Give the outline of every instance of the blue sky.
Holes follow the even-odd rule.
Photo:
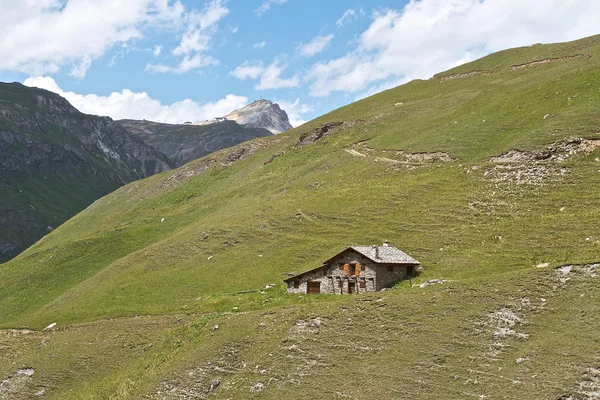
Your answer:
[[[296,125],[358,99],[416,78],[429,78],[435,73],[505,48],[541,42],[565,41],[599,33],[600,2],[593,0],[365,0],[197,0],[33,0],[25,1],[0,0],[0,80],[21,82],[58,92],[82,111],[119,118],[141,118],[172,122],[207,119],[223,114],[261,97],[279,102]]]

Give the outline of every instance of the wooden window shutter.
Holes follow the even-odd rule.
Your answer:
[[[349,274],[349,264],[344,264],[344,275],[348,276]]]
[[[358,276],[360,275],[361,267],[361,265],[360,264],[356,264],[355,267],[355,275]]]

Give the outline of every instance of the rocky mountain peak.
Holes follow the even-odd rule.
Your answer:
[[[287,113],[281,109],[279,105],[269,100],[260,99],[244,107],[234,111],[225,116],[228,120],[236,121],[239,125],[248,125],[257,128],[263,128],[269,130],[272,134],[276,134],[284,132],[293,128],[289,121]]]

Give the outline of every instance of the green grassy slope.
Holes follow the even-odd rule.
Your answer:
[[[0,325],[7,328],[27,327],[39,329],[53,322],[74,326],[49,336],[58,346],[13,355],[16,365],[39,365],[41,377],[28,385],[52,385],[56,398],[91,398],[130,398],[142,393],[168,399],[166,381],[180,388],[201,386],[205,391],[209,376],[224,380],[214,397],[248,397],[252,383],[261,382],[268,386],[259,396],[270,398],[297,397],[297,389],[319,388],[306,397],[397,398],[408,392],[412,398],[464,398],[484,395],[494,398],[549,398],[576,391],[578,379],[596,362],[597,326],[589,317],[598,306],[597,279],[582,273],[564,288],[553,271],[535,266],[600,261],[600,160],[600,56],[600,36],[572,43],[520,49],[493,55],[427,81],[416,81],[346,106],[285,134],[256,140],[129,185],[101,199],[0,269]],[[422,262],[424,269],[417,282],[442,276],[456,283],[421,291],[404,282],[391,292],[353,298],[288,296],[281,282],[285,272],[308,270],[348,244],[377,244],[386,238]],[[87,368],[103,363],[83,350],[65,351],[58,363],[46,364],[46,352],[61,353],[61,343],[79,343],[72,332],[98,322],[110,333],[135,329],[138,318],[123,318],[126,327],[114,327],[108,318],[183,314],[182,328],[163,321],[151,333],[152,351],[125,352],[118,341],[101,344],[114,354],[114,369],[84,374],[86,385],[78,386],[69,366],[77,361]],[[497,344],[486,322],[506,306],[521,316],[528,338],[509,337],[501,353],[492,353]],[[556,148],[554,156],[545,160],[502,164],[489,159],[519,148],[525,158],[572,139],[587,139]],[[323,123],[345,122],[314,143],[296,145]],[[315,337],[311,327],[296,336],[296,321],[321,317],[327,330]],[[342,385],[348,376],[360,376],[368,390]],[[562,58],[582,53],[586,55],[510,69],[545,57]],[[280,285],[263,293],[233,294],[271,283]],[[213,364],[228,360],[223,372],[205,371],[208,360]],[[442,79],[473,70],[488,72],[477,75]],[[535,363],[515,363],[516,358],[529,356]],[[4,348],[13,348],[19,340],[12,337]]]

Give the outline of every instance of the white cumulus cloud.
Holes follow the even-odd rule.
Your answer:
[[[256,79],[261,76],[265,69],[261,61],[252,62],[246,61],[229,73],[238,79],[242,80],[249,79]]]
[[[305,57],[311,57],[324,51],[334,37],[333,33],[326,35],[321,35],[314,38],[308,43],[300,45],[297,49],[298,54]]]
[[[309,113],[314,112],[314,107],[310,105],[301,103],[299,97],[293,102],[282,100],[275,100],[275,102],[279,104],[281,109],[285,110],[288,115],[290,122],[293,127],[297,127],[305,123],[304,115]]]
[[[222,19],[229,13],[229,9],[225,6],[226,0],[213,0],[206,5],[202,11],[193,11],[186,14],[183,19],[188,26],[182,36],[180,43],[172,52],[173,56],[181,57],[179,64],[174,66],[162,64],[146,64],[146,70],[155,73],[173,73],[180,74],[204,67],[217,65],[219,61],[206,53],[211,50],[213,39],[218,30],[218,22]]]
[[[297,87],[300,83],[300,78],[296,75],[289,78],[284,78],[280,76],[287,67],[281,60],[275,60],[269,65],[265,67],[261,60],[253,62],[246,61],[235,69],[229,74],[241,80],[250,79],[254,80],[259,79],[259,82],[255,85],[255,89],[260,90],[265,90]]]
[[[75,107],[83,113],[98,115],[109,116],[114,119],[143,119],[162,122],[173,123],[211,119],[217,116],[224,115],[249,103],[247,97],[230,94],[217,101],[200,104],[189,99],[182,100],[169,105],[164,105],[158,100],[152,98],[145,92],[134,92],[125,88],[119,92],[114,92],[107,96],[101,96],[94,94],[80,94],[73,92],[63,91],[53,78],[45,76],[30,77],[23,82],[27,86],[36,87],[48,90],[63,96]]]
[[[172,3],[167,0],[129,0],[125,2],[118,0],[54,0],[26,1],[0,0],[0,70],[15,71],[36,75],[55,73],[65,66],[71,66],[70,75],[81,79],[93,62],[114,47],[142,37],[145,30],[157,26],[177,24],[186,11],[179,1]]]
[[[306,78],[311,84],[310,88],[312,96],[327,96],[334,91],[349,92],[360,92],[385,83],[417,78],[429,78],[435,73],[499,50],[541,42],[568,41],[598,33],[598,18],[600,14],[600,0],[411,0],[403,9],[374,13],[371,25],[360,35],[355,49],[341,57],[318,62],[312,66]]]

